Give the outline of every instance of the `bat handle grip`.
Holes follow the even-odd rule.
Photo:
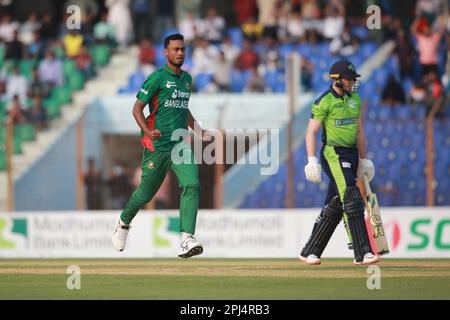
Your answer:
[[[367,175],[363,175],[363,179],[365,187],[366,193],[367,194],[371,194],[372,192],[368,179]]]

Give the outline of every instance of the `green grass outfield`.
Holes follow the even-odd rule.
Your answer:
[[[249,299],[253,300],[266,299],[412,299],[450,299],[450,259],[385,259],[378,264],[381,272],[381,289],[368,290],[367,285],[368,275],[366,266],[354,266],[350,259],[323,259],[321,266],[308,266],[295,259],[220,259],[194,258],[189,260],[177,259],[0,259],[0,299],[184,299]],[[68,265],[78,265],[81,270],[81,290],[68,290],[66,284],[68,276],[66,272]]]

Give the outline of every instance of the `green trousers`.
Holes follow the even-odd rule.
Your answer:
[[[141,183],[139,187],[134,191],[127,203],[125,208],[121,214],[121,219],[124,223],[129,224],[141,208],[152,199],[160,187],[170,168],[174,171],[181,189],[180,210],[180,232],[184,232],[194,234],[195,232],[196,220],[198,208],[200,191],[200,186],[198,178],[198,170],[193,152],[189,149],[182,151],[183,162],[177,161],[172,161],[172,151],[152,151],[145,149],[143,153]]]

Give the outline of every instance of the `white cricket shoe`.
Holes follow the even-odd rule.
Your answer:
[[[115,250],[119,251],[123,251],[126,245],[126,242],[127,236],[131,227],[130,225],[127,225],[123,223],[119,217],[117,220],[115,228],[112,237],[112,244]]]
[[[358,262],[355,260],[354,259],[354,264],[357,265],[369,265],[374,264],[380,261],[380,257],[379,255],[375,255],[372,253],[368,253],[364,255],[363,261]]]
[[[300,260],[304,262],[309,265],[320,265],[321,263],[321,259],[315,255],[313,254],[311,254],[307,257],[299,256]]]
[[[191,235],[189,235],[182,241],[178,257],[183,258],[189,258],[194,256],[199,255],[203,252],[203,247],[201,243]]]

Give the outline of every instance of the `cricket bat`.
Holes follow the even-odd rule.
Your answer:
[[[379,255],[384,255],[389,253],[389,249],[386,237],[385,232],[380,213],[379,206],[376,194],[372,192],[368,179],[365,174],[363,178],[366,192],[365,199],[365,203],[368,214],[368,220],[370,227],[369,234],[371,235],[375,249]]]

